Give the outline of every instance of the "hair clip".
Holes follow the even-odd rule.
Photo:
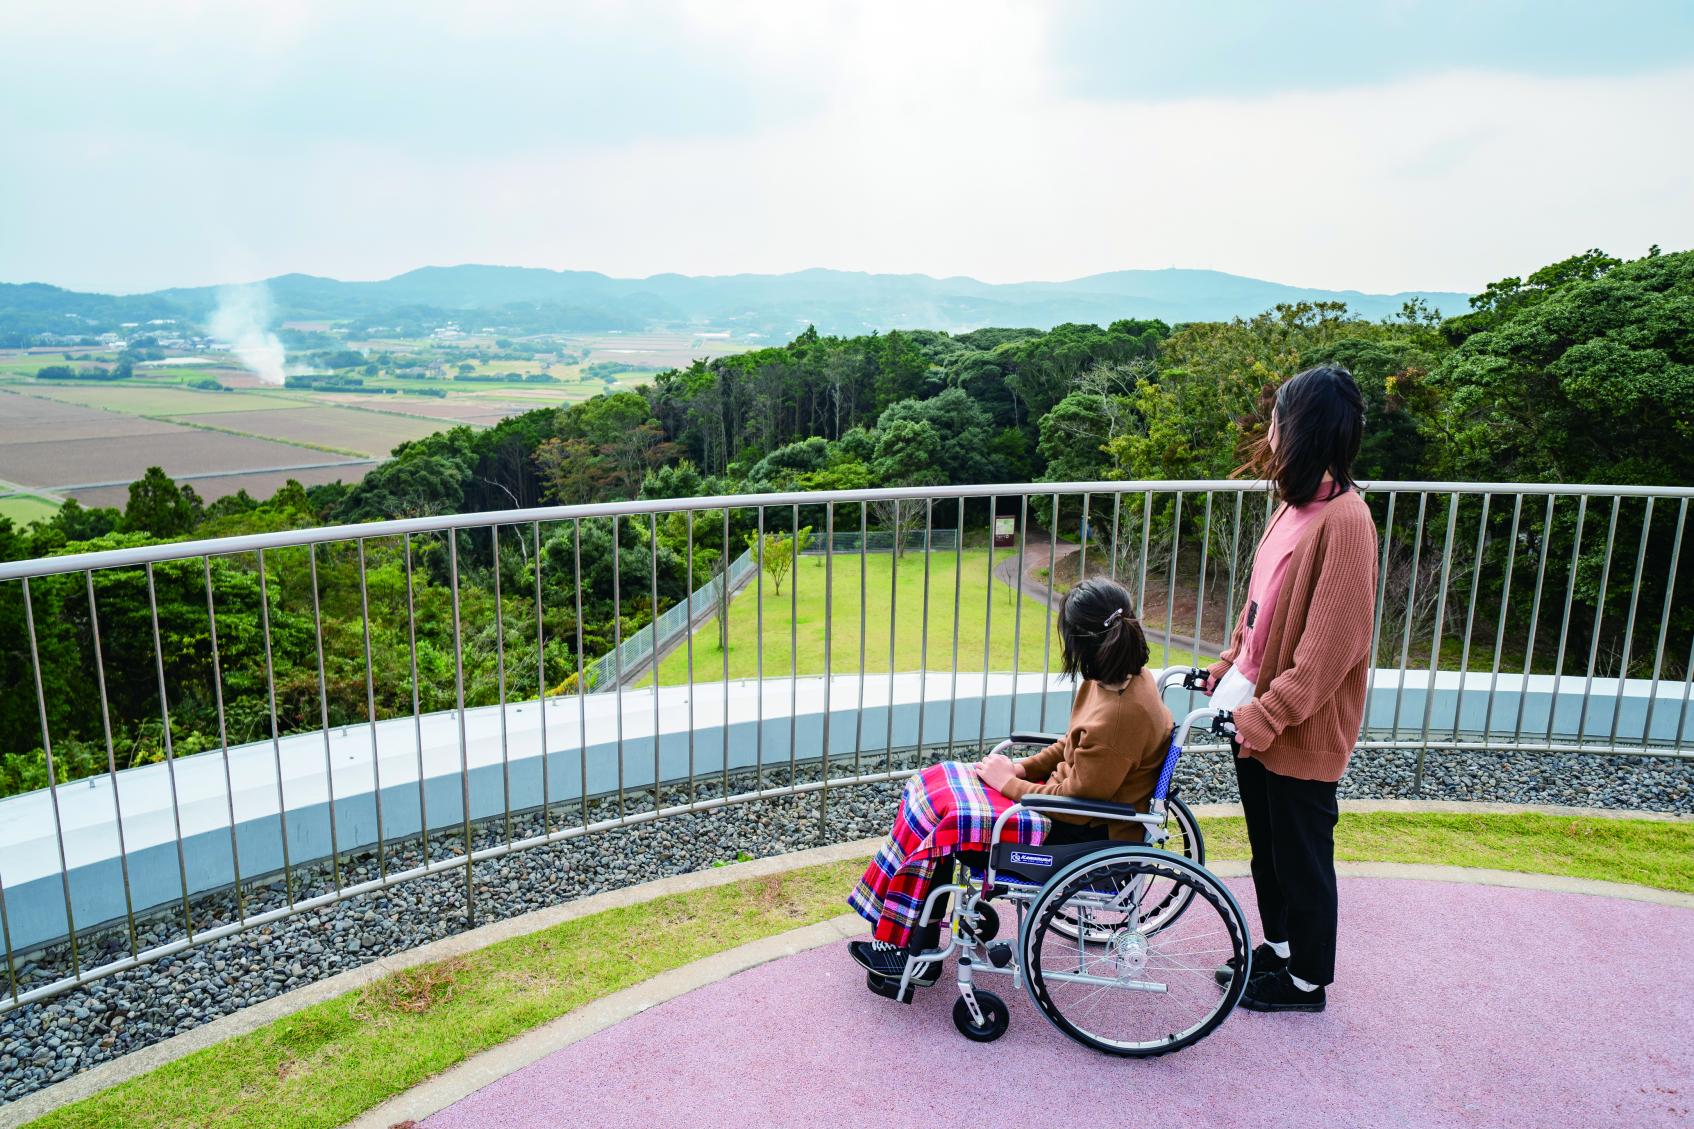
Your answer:
[[[1116,608],[1106,618],[1103,626],[1108,629],[1121,619],[1125,611],[1121,608]]]

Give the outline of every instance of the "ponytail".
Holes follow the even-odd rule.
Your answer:
[[[1062,649],[1062,672],[1068,677],[1115,684],[1140,675],[1151,655],[1128,591],[1111,579],[1096,577],[1083,580],[1066,594],[1059,608],[1059,627]]]

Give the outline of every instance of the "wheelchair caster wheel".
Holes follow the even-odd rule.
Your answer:
[[[1001,1037],[1009,1028],[1009,1013],[1006,1005],[1000,997],[990,991],[976,990],[974,995],[984,1021],[980,1027],[975,1023],[966,1000],[962,997],[956,1002],[953,1011],[953,1019],[958,1030],[969,1039],[979,1042],[991,1042]]]
[[[866,971],[866,986],[873,994],[902,1003],[911,1004],[915,988],[909,985],[903,995],[899,991],[899,979],[880,976],[875,973]]]
[[[996,968],[1005,968],[1010,964],[1013,956],[1013,950],[1010,942],[999,942],[988,947],[987,956],[991,965]]]

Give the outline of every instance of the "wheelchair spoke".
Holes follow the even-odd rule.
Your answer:
[[[1234,1007],[1242,986],[1216,983],[1215,971],[1223,963],[1246,956],[1247,929],[1234,902],[1212,876],[1180,858],[1139,850],[1133,854],[1107,852],[1096,866],[1085,865],[1045,888],[1030,910],[1031,917],[1021,944],[1028,986],[1037,1004],[1059,1027],[1089,1045],[1118,1054],[1137,1055],[1161,1053],[1203,1036]]]

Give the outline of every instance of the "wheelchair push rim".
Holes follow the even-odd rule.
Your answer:
[[[1194,896],[1194,888],[1189,885],[1163,878],[1153,880],[1142,903],[1142,927],[1145,932],[1154,933],[1174,924],[1186,911]],[[1204,840],[1196,818],[1180,799],[1173,797],[1168,802],[1169,817],[1167,825],[1170,836],[1155,848],[1173,854],[1199,866],[1205,863]],[[1065,906],[1054,917],[1053,927],[1064,935],[1074,938],[1078,927],[1075,915]]]
[[[1225,986],[1216,982],[1215,969],[1231,960],[1244,971],[1250,962],[1250,935],[1244,915],[1230,891],[1208,871],[1171,853],[1126,845],[1081,858],[1048,881],[1023,921],[1018,951],[1027,987],[1035,1004],[1058,1029],[1084,1044],[1113,1055],[1143,1057],[1164,1054],[1186,1047],[1213,1031],[1237,1005],[1249,976],[1233,976]],[[1142,929],[1137,900],[1151,881],[1177,883],[1192,891],[1183,919],[1155,931]],[[1067,908],[1090,923],[1080,936],[1055,929],[1055,919]]]

